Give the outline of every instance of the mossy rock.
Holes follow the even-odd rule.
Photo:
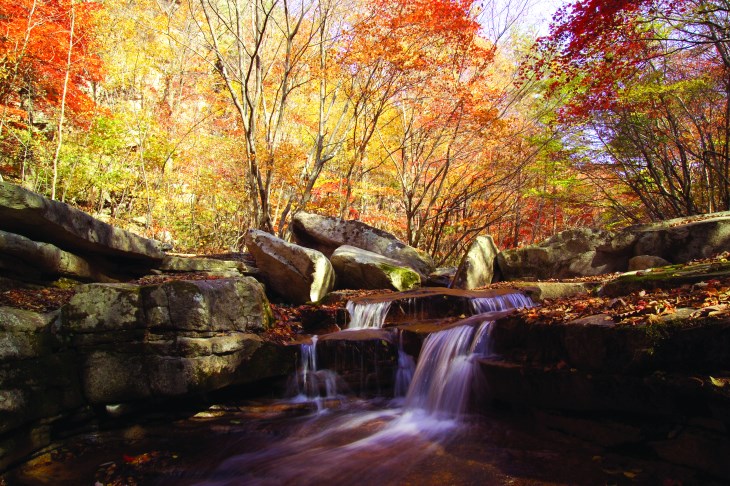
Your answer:
[[[674,265],[656,268],[645,271],[628,272],[605,284],[600,290],[600,294],[609,297],[627,295],[633,292],[642,290],[667,289],[714,279],[720,279],[730,277],[730,262],[721,261],[710,263],[701,263],[682,265]]]

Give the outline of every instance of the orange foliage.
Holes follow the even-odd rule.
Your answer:
[[[96,54],[93,34],[95,18],[101,6],[96,2],[75,2],[71,0],[0,0],[0,59],[2,63],[0,83],[0,104],[18,114],[18,107],[25,109],[25,100],[31,100],[36,109],[58,106],[61,102],[68,55],[73,10],[74,22],[69,85],[66,100],[67,108],[78,115],[90,111],[93,103],[89,95],[89,83],[101,80],[101,62]]]

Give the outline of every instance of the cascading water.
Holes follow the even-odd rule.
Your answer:
[[[476,314],[522,308],[533,307],[535,304],[529,297],[521,293],[508,293],[508,294],[486,297],[471,298],[471,305],[474,312]]]
[[[350,300],[346,306],[350,316],[350,321],[347,330],[357,329],[382,328],[391,305],[391,301],[372,303],[356,303]]]
[[[433,333],[426,338],[411,380],[412,360],[399,345],[399,364],[396,379],[396,394],[406,391],[405,406],[386,409],[373,408],[379,401],[350,401],[348,407],[337,413],[315,415],[284,440],[257,451],[230,457],[217,467],[207,485],[258,484],[397,484],[398,475],[406,473],[435,451],[446,447],[467,418],[468,408],[479,372],[478,358],[489,355],[490,315],[484,315],[459,326]],[[303,345],[300,369],[302,393],[312,396],[323,387],[312,376],[318,377],[322,370],[316,370],[316,337],[310,345]],[[355,328],[381,327],[388,309],[387,303],[356,306],[348,304]],[[477,301],[475,308],[491,310],[504,310],[510,307],[531,305],[531,301],[515,294]]]
[[[328,399],[332,399],[337,397],[337,375],[334,371],[325,369],[319,370],[317,366],[317,346],[318,336],[314,335],[311,339],[311,343],[305,343],[300,345],[300,363],[295,378],[295,394],[294,401],[299,402],[312,402],[316,405],[318,410],[322,410],[324,405],[324,401]]]
[[[466,411],[478,370],[477,358],[482,357],[482,351],[487,349],[488,332],[491,322],[484,322],[478,328],[468,324],[430,334],[424,343],[416,370],[406,398],[406,407],[410,409],[419,409],[441,418],[460,418]]]
[[[414,375],[416,367],[415,361],[413,357],[405,352],[403,345],[403,337],[402,333],[399,333],[398,360],[398,365],[395,378],[394,395],[397,398],[406,396]]]

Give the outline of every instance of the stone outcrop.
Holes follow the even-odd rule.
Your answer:
[[[260,271],[260,277],[269,289],[283,297],[289,302],[297,304],[320,301],[333,289],[335,281],[335,273],[329,260],[319,251],[289,243],[265,232],[257,230],[251,230],[247,233],[246,240],[247,247],[253,256]]]
[[[22,236],[0,230],[0,267],[12,275],[31,275],[35,280],[52,279],[58,276],[69,277],[74,279],[107,282],[116,280],[101,271],[99,264],[65,251],[49,243],[39,243]]]
[[[392,234],[375,228],[359,221],[346,220],[309,213],[299,212],[293,218],[291,227],[295,241],[300,245],[320,251],[329,257],[340,246],[348,245],[367,250],[398,261],[414,269],[425,279],[434,267],[431,257],[401,242]]]
[[[185,257],[167,254],[163,259],[157,270],[167,273],[200,272],[207,273],[213,275],[227,275],[231,276],[242,275],[255,275],[259,271],[242,261],[226,260],[202,257]]]
[[[82,286],[63,310],[64,327],[71,335],[71,342],[82,354],[82,377],[84,393],[91,404],[102,404],[180,396],[218,389],[225,386],[253,381],[281,372],[286,363],[271,362],[272,348],[253,332],[262,330],[270,325],[271,316],[267,301],[260,284],[249,276],[238,279],[227,279],[188,281],[173,281],[159,285],[142,287],[125,284],[93,284]]]
[[[526,278],[546,279],[555,278],[566,278],[597,275],[619,271],[623,271],[627,268],[631,242],[616,238],[609,232],[584,228],[564,231],[539,244],[501,252],[497,258],[498,265],[504,280],[516,280]]]
[[[458,268],[452,284],[452,288],[469,289],[474,289],[486,286],[499,279],[498,271],[495,267],[495,260],[499,252],[491,236],[478,236],[462,260]]]
[[[296,348],[273,345],[258,335],[272,324],[272,314],[261,284],[251,277],[227,279],[176,281],[147,286],[115,283],[82,285],[68,304],[58,312],[46,314],[0,307],[0,469],[51,442],[59,422],[93,419],[93,411],[120,405],[141,408],[155,402],[199,395],[226,387],[286,376],[292,371]]]
[[[49,418],[56,419],[82,407],[84,403],[79,380],[76,356],[66,347],[57,332],[57,313],[43,314],[0,306],[0,469],[49,443],[52,422]]]
[[[600,419],[617,421],[610,434],[600,431],[586,440],[605,441],[610,447],[642,445],[645,449],[671,462],[685,465],[730,480],[730,468],[723,459],[730,451],[730,442],[725,434],[730,400],[729,357],[726,350],[730,343],[730,318],[691,318],[693,309],[679,309],[674,313],[637,325],[616,324],[609,316],[597,315],[562,323],[544,323],[513,315],[495,321],[491,329],[492,349],[500,358],[481,359],[481,367],[492,398],[503,403],[562,413],[563,427],[569,427],[575,413],[589,413],[590,419],[580,427],[600,427]],[[678,434],[666,434],[672,423],[680,425]],[[642,424],[638,430],[632,424]]]
[[[16,185],[0,182],[0,267],[6,276],[23,281],[47,283],[61,277],[67,277],[82,281],[110,282],[128,279],[145,275],[160,265],[164,256],[161,243],[112,226],[66,204],[46,198]]]
[[[337,249],[331,256],[331,262],[335,272],[338,289],[389,289],[399,291],[410,290],[421,286],[421,277],[416,271],[396,260],[371,252],[354,247],[345,245]]]
[[[161,243],[150,239],[144,238],[102,222],[81,211],[61,202],[50,200],[16,185],[0,181],[0,229],[25,236],[35,241],[51,243],[65,250],[76,254],[87,253],[103,255],[146,263],[159,263],[164,255]]]
[[[689,218],[682,218],[644,225],[633,226],[615,233],[584,228],[564,231],[539,244],[501,252],[497,258],[497,265],[505,280],[565,278],[588,276],[631,270],[642,270],[672,264],[686,263],[696,259],[711,257],[724,251],[730,251],[730,211]]]
[[[707,258],[721,252],[730,250],[730,212],[723,212],[692,218],[682,218],[627,228],[623,233],[634,236],[633,255],[650,255],[662,258],[672,263],[685,263],[695,259]]]

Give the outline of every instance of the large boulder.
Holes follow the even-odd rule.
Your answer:
[[[501,252],[496,259],[504,280],[564,278],[591,276],[626,270],[632,242],[630,239],[616,238],[610,233],[605,231],[585,228],[564,231],[539,244]]]
[[[246,236],[246,242],[249,252],[253,255],[260,272],[260,276],[268,288],[286,299],[291,303],[300,304],[308,302],[317,302],[324,298],[334,287],[335,275],[331,264],[325,255],[316,250],[289,243],[265,232],[257,230],[250,230]]]
[[[707,215],[697,218],[683,218],[627,228],[623,233],[634,237],[633,255],[648,255],[660,257],[672,263],[685,263],[695,259],[707,258],[721,252],[730,250],[730,212],[724,212]]]
[[[36,242],[23,236],[0,230],[0,266],[10,274],[18,276],[25,276],[29,273],[36,273],[35,277],[40,281],[45,276],[52,278],[60,276],[78,279],[106,282],[115,280],[102,272],[99,264],[65,251],[49,243]]]
[[[462,260],[458,268],[452,284],[452,288],[468,289],[470,290],[486,286],[497,280],[495,277],[495,261],[499,251],[494,242],[492,237],[488,235],[486,236],[478,236]]]
[[[337,249],[331,256],[331,261],[336,274],[338,287],[344,289],[390,289],[398,291],[402,291],[420,287],[421,277],[416,271],[396,260],[362,249],[346,245]]]
[[[59,248],[77,254],[89,253],[121,258],[146,264],[159,263],[164,255],[160,242],[138,236],[122,229],[116,228],[64,203],[52,200],[13,184],[0,181],[0,229],[25,236],[35,241],[51,243]]]
[[[261,285],[251,277],[243,278],[168,282],[159,285],[139,286],[128,284],[93,284],[81,286],[63,311],[63,331],[70,334],[71,343],[81,354],[81,375],[85,397],[93,404],[110,404],[204,393],[231,385],[247,383],[287,374],[292,362],[289,350],[263,341],[256,333],[268,327],[272,319],[269,305]]]
[[[395,236],[385,231],[377,229],[359,221],[346,220],[309,213],[299,212],[293,218],[291,227],[295,241],[300,245],[318,250],[327,256],[332,255],[337,248],[346,245],[364,249],[398,261],[413,268],[425,279],[434,267],[432,259],[424,253],[399,241]]]

